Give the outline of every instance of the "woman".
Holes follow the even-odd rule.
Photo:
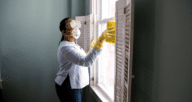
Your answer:
[[[94,44],[93,40],[92,42],[88,52],[86,56],[86,54],[84,50],[78,45],[74,43],[75,39],[78,39],[81,33],[80,32],[79,27],[80,29],[79,22],[74,20],[71,18],[64,18],[60,23],[60,32],[61,30],[63,36],[62,37],[58,50],[57,55],[60,66],[60,69],[55,80],[55,85],[57,94],[61,102],[81,102],[82,93],[82,89],[86,86],[89,85],[89,78],[88,67],[92,65],[92,64],[96,59],[102,50],[103,45],[104,41],[108,38],[112,38],[116,34],[112,34],[112,27],[104,31],[100,37],[98,39],[95,44]]]

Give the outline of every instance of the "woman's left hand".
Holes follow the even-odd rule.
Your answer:
[[[90,46],[89,50],[90,48],[90,50],[94,47],[95,43],[95,38],[94,38],[91,43]]]
[[[87,55],[88,54],[90,50],[94,47],[95,43],[95,38],[94,38],[91,43],[89,49],[88,53],[87,51],[86,54]]]

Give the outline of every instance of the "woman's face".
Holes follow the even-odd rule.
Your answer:
[[[74,19],[70,18],[64,22],[66,22],[66,31],[65,33],[63,29],[62,32],[64,36],[64,37],[67,41],[74,42],[75,39],[72,34],[73,28],[71,28],[70,23],[70,22]]]

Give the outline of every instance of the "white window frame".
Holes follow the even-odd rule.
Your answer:
[[[98,74],[97,67],[99,67],[98,64],[98,60],[96,60],[96,65],[95,62],[93,67],[91,67],[92,71],[91,76],[92,74],[93,84],[90,85],[90,91],[93,96],[99,102],[111,102],[118,101],[122,102],[123,101],[130,102],[131,92],[131,82],[133,77],[134,79],[134,75],[132,75],[132,70],[133,42],[133,38],[134,18],[134,0],[118,0],[117,4],[116,5],[116,12],[115,16],[116,16],[118,20],[117,20],[116,29],[117,31],[118,29],[123,32],[116,32],[117,36],[120,38],[116,37],[116,43],[118,43],[123,46],[121,48],[117,48],[117,45],[115,45],[115,53],[117,54],[117,53],[117,49],[121,49],[124,51],[120,51],[121,55],[118,54],[121,58],[117,57],[117,55],[116,56],[116,62],[119,62],[123,60],[123,66],[120,66],[116,65],[116,70],[118,69],[124,74],[116,73],[116,72],[114,73],[118,75],[114,75],[119,79],[121,79],[120,81],[115,78],[115,84],[114,89],[115,87],[114,94],[114,100],[111,99],[102,88],[98,85],[97,86],[98,81],[97,78],[101,76],[96,75]],[[94,38],[98,39],[98,37],[100,34],[98,36],[98,24],[102,23],[103,22],[96,20],[100,17],[99,11],[100,7],[98,7],[100,0],[90,0],[90,13],[93,14],[97,14],[97,19],[94,19]],[[109,18],[102,21],[106,22],[107,20],[111,20],[113,18]],[[130,26],[126,26],[130,24],[132,25]],[[123,54],[126,57],[122,57]],[[121,28],[117,28],[119,25],[120,27]],[[120,24],[123,22],[123,25]],[[122,16],[117,16],[120,15]],[[129,29],[131,30],[126,30]],[[122,25],[122,29],[121,27]]]
[[[97,77],[101,77],[98,72],[100,70],[97,70],[99,66],[99,60],[95,60],[97,61],[94,63],[92,68],[91,68],[93,72],[92,74],[91,72],[91,76],[95,76],[93,78],[95,79],[93,83],[90,83],[91,92],[94,97],[97,101],[108,102],[113,102],[113,98],[112,100],[108,94],[107,94],[105,90],[102,90],[105,88],[100,88],[102,87],[97,84],[99,80],[98,80],[99,78]],[[107,23],[107,21],[115,20],[114,19],[115,17],[110,18],[102,20],[100,20],[100,16],[101,14],[99,13],[102,13],[98,11],[100,11],[100,5],[99,5],[101,0],[90,0],[90,14],[96,15],[96,18],[92,18],[94,19],[94,25],[93,30],[94,34],[94,38],[96,38],[96,40],[97,40],[99,36],[98,34],[99,24],[106,23]]]

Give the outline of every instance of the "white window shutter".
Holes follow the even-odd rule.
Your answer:
[[[129,0],[129,2],[126,1],[128,0],[120,0],[116,2],[116,42],[115,51],[116,55],[115,60],[116,58],[116,63],[115,82],[115,86],[114,102],[130,102],[131,90],[132,71],[132,65],[133,47],[133,34],[134,14],[133,0]]]
[[[77,20],[81,22],[81,29],[80,27],[81,34],[79,38],[78,40],[77,38],[77,44],[83,48],[85,52],[88,52],[90,45],[91,41],[93,37],[92,34],[93,36],[92,32],[93,26],[92,20],[93,22],[92,17],[92,15],[90,14],[91,15],[83,16],[77,16],[76,15],[75,20]]]
[[[125,85],[126,89],[124,89],[125,96],[128,96],[125,98],[125,102],[130,102],[131,96],[131,86],[132,78],[134,78],[134,76],[132,76],[132,67],[133,51],[133,38],[134,22],[134,0],[129,0],[129,1],[125,8],[125,12],[124,12],[126,16],[125,27],[125,38],[124,36],[125,40]]]

